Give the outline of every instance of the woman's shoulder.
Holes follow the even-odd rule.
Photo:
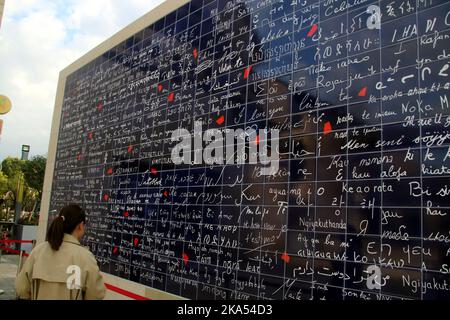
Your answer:
[[[94,258],[94,256],[88,247],[81,245],[83,244],[65,243],[67,246],[68,248],[70,245],[70,251],[74,250],[79,257],[83,259],[87,259],[89,260],[93,258]]]
[[[81,260],[81,262],[85,264],[85,266],[95,266],[97,265],[97,261],[95,257],[92,252],[88,248],[81,245],[79,247],[78,255]]]
[[[31,254],[33,254],[35,255],[41,252],[50,247],[49,242],[48,244],[47,240],[36,245],[32,250]]]
[[[45,241],[35,246],[31,253],[31,257],[36,258],[44,256],[47,257],[54,257],[55,254],[59,256],[71,257],[81,263],[85,263],[89,264],[96,260],[90,249],[80,244],[64,242],[62,244],[58,251],[54,251],[51,247],[49,242]]]

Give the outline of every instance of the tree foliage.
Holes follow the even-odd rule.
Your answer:
[[[22,170],[24,174],[27,185],[31,188],[35,190],[41,195],[44,181],[46,162],[46,158],[42,156],[35,156],[29,161],[25,161],[22,166]]]
[[[23,166],[25,161],[17,158],[8,157],[2,161],[2,171],[7,177],[11,178],[17,175],[22,172]]]
[[[0,171],[0,196],[5,194],[9,191],[8,184],[8,176],[4,174],[4,173]]]
[[[21,180],[23,181],[23,202],[22,200],[23,211],[30,212],[38,212],[41,198],[45,173],[46,158],[42,156],[36,156],[29,160],[21,160],[17,158],[9,157],[3,160],[0,175],[0,198],[2,198],[9,192],[6,202],[3,205],[14,211],[15,204],[18,197],[18,187]]]

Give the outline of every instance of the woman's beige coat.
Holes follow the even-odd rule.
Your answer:
[[[89,250],[80,245],[79,241],[71,235],[65,234],[62,244],[58,251],[52,250],[48,242],[43,243],[35,247],[26,261],[16,281],[16,290],[20,299],[44,300],[96,300],[104,298],[106,289],[95,258]]]

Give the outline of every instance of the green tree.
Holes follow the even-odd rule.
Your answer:
[[[25,161],[21,160],[17,158],[8,157],[2,161],[2,171],[4,174],[10,178],[14,177],[20,173],[22,172],[23,165]]]
[[[16,204],[16,199],[19,197],[17,193],[20,179],[23,179],[23,197],[22,206],[24,211],[31,212],[38,212],[42,194],[46,163],[46,158],[42,156],[36,156],[31,159],[25,161],[17,158],[7,157],[2,163],[2,170],[0,173],[0,197],[4,196],[8,191],[10,195],[6,205],[13,210]],[[29,220],[27,219],[30,223],[31,215]]]
[[[9,209],[11,208],[12,204],[11,197],[13,193],[9,191],[10,190],[10,183],[9,179],[4,173],[0,171],[0,197],[2,203],[0,205],[0,220],[4,221],[8,221],[10,217],[9,216]],[[9,195],[7,195],[8,193],[9,192]],[[2,200],[5,199],[5,201]]]
[[[42,193],[43,186],[45,173],[46,162],[46,158],[42,156],[35,156],[31,160],[23,162],[22,168],[25,178],[25,180],[28,186],[38,192],[39,198],[41,197]]]
[[[7,178],[7,191],[10,191],[11,193],[9,205],[13,207],[15,206],[15,202],[17,198],[17,191],[20,177],[23,173],[22,168],[24,161],[17,158],[7,157],[9,158],[4,159],[2,163],[2,172]],[[0,195],[3,196],[4,194]]]
[[[1,197],[9,191],[8,184],[8,178],[4,173],[0,171],[0,197]]]

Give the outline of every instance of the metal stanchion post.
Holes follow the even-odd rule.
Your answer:
[[[22,266],[23,251],[21,249],[20,251],[18,264],[16,278],[17,278],[21,270]],[[16,292],[15,299],[17,300],[19,297]]]
[[[18,276],[20,272],[22,264],[23,252],[21,249],[20,251],[18,264],[16,276]]]

